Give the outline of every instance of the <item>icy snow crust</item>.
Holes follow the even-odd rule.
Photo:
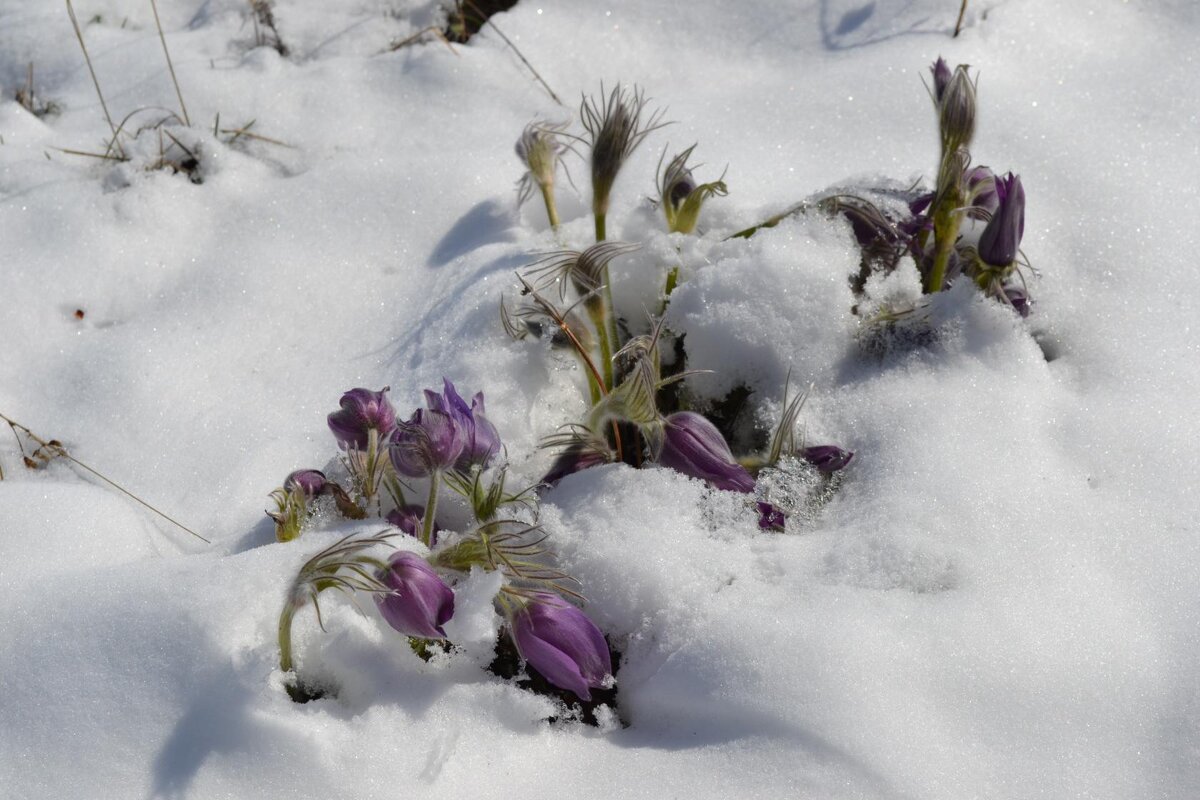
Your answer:
[[[512,344],[499,330],[497,303],[531,253],[556,247],[539,204],[515,210],[513,141],[530,118],[566,119],[492,30],[451,52],[439,41],[381,52],[439,18],[434,3],[277,0],[274,15],[290,56],[255,47],[244,1],[161,0],[161,12],[200,151],[202,185],[146,168],[158,141],[123,166],[57,151],[101,149],[108,130],[62,6],[9,0],[0,3],[0,409],[214,539],[209,548],[60,463],[28,473],[11,439],[0,436],[0,793],[9,798],[442,797],[1189,798],[1200,788],[1200,555],[1197,492],[1196,192],[1200,13],[1193,2],[971,2],[963,35],[950,39],[957,2],[523,2],[495,20],[568,104],[617,80],[642,84],[678,124],[652,135],[617,181],[609,233],[647,246],[616,265],[618,304],[630,320],[673,257],[685,268],[669,324],[687,335],[701,397],[748,384],[762,421],[777,412],[785,378],[816,386],[802,418],[808,435],[858,452],[839,492],[811,524],[762,534],[740,499],[666,471],[607,466],[567,478],[543,499],[543,518],[562,565],[582,581],[590,614],[623,649],[619,712],[599,728],[544,721],[561,710],[482,669],[492,657],[494,576],[472,576],[448,630],[463,650],[425,664],[365,605],[328,599],[323,634],[308,610],[295,627],[301,670],[337,683],[339,696],[297,706],[282,691],[274,634],[287,583],[305,557],[352,528],[332,526],[277,545],[262,512],[267,494],[294,467],[325,465],[334,449],[324,421],[345,388],[390,386],[402,414],[445,374],[465,392],[482,389],[519,479],[533,480],[548,463],[535,441],[582,411],[577,372],[535,342]],[[927,346],[863,355],[845,277],[857,263],[848,227],[807,217],[732,243],[722,237],[829,186],[932,175],[936,124],[920,79],[937,54],[981,72],[977,161],[1021,173],[1030,200],[1024,249],[1041,273],[1029,322],[964,290],[937,299],[938,337]],[[114,118],[142,106],[176,107],[148,3],[78,0],[76,7]],[[709,201],[698,238],[667,237],[645,204],[659,152],[697,142],[702,180],[728,166],[729,198]],[[40,121],[11,100],[33,60],[36,88],[62,111]],[[588,244],[587,202],[563,185],[564,241]],[[218,111],[223,128],[245,124],[292,147],[251,140],[224,147],[209,134]],[[898,271],[878,293],[915,291],[915,272]],[[576,160],[571,173],[585,193],[587,169]]]

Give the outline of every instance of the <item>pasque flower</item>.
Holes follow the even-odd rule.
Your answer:
[[[831,474],[842,469],[849,464],[853,457],[854,453],[833,445],[819,445],[806,447],[801,450],[800,455],[810,464],[814,466],[821,472],[825,474]]]
[[[454,466],[464,449],[465,439],[462,431],[448,412],[434,409],[418,409],[411,419],[398,425],[392,438],[390,446],[390,454],[393,465],[398,472],[412,478],[428,477]]]
[[[424,506],[409,504],[391,510],[385,516],[385,521],[414,537],[420,537],[421,525],[425,511]]]
[[[1025,194],[1019,177],[1011,172],[995,181],[997,203],[996,208],[980,237],[978,252],[980,259],[988,265],[1002,268],[1009,267],[1016,260],[1023,235],[1024,223]]]
[[[402,551],[396,553],[388,560],[386,569],[380,571],[376,577],[390,592],[376,594],[376,602],[381,614],[391,627],[406,635],[430,639],[445,639],[446,634],[442,626],[454,615],[454,593],[423,558],[412,552]]]
[[[685,474],[706,481],[715,488],[743,492],[753,491],[755,482],[747,470],[736,462],[723,436],[711,422],[696,412],[682,411],[669,415],[666,420],[662,450],[657,459],[659,463]]]
[[[602,633],[583,612],[556,595],[548,593],[536,593],[527,603],[512,615],[510,622],[513,639],[521,656],[553,685],[572,692],[585,701],[591,701],[590,689],[601,687],[612,672],[611,657]]]
[[[396,428],[396,418],[394,409],[386,397],[389,386],[377,392],[362,388],[356,388],[344,393],[340,401],[340,410],[328,414],[328,424],[342,449],[365,451],[368,447],[371,429],[377,431],[379,440],[383,440]]]
[[[454,466],[465,473],[474,465],[485,467],[501,447],[500,437],[495,427],[485,416],[483,391],[474,395],[470,407],[457,392],[453,384],[444,377],[444,391],[440,395],[430,390],[425,391],[427,405],[429,409],[447,413],[461,431],[463,439],[463,448]]]
[[[304,469],[291,472],[285,479],[283,489],[288,492],[300,491],[308,500],[323,494],[328,485],[325,473],[313,469]]]

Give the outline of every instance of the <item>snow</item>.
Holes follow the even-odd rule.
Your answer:
[[[568,106],[558,107],[492,29],[451,50],[438,40],[387,50],[440,18],[435,2],[276,0],[273,13],[290,55],[254,45],[254,27],[241,0],[159,0],[163,24],[194,130],[171,129],[197,149],[203,184],[157,169],[158,137],[144,132],[122,165],[61,150],[102,151],[110,133],[64,8],[42,2],[0,1],[0,410],[212,540],[203,544],[60,459],[33,472],[0,425],[0,784],[6,797],[381,797],[414,790],[453,796],[936,798],[991,797],[1192,798],[1200,785],[1200,511],[1193,486],[1200,386],[1193,258],[1198,248],[1196,3],[972,0],[962,35],[950,38],[958,2],[889,3],[526,2],[493,19]],[[447,375],[465,396],[482,388],[519,482],[536,479],[549,463],[536,441],[585,411],[573,362],[535,342],[511,343],[498,324],[499,295],[517,291],[513,272],[556,244],[537,198],[516,209],[514,141],[531,118],[566,119],[602,83],[641,84],[676,124],[652,134],[616,181],[609,231],[644,248],[613,263],[619,308],[635,323],[672,258],[685,267],[668,322],[687,336],[694,393],[710,400],[745,382],[764,426],[777,415],[789,370],[793,388],[814,385],[801,417],[808,440],[856,451],[839,490],[809,524],[763,534],[745,500],[665,470],[607,465],[567,478],[543,497],[542,520],[560,565],[581,581],[587,611],[622,649],[618,708],[598,726],[548,720],[562,709],[485,671],[498,621],[488,604],[496,576],[475,573],[461,587],[449,632],[462,650],[422,662],[366,603],[323,599],[324,633],[309,608],[296,618],[296,651],[304,671],[338,684],[338,697],[293,704],[277,669],[276,625],[289,582],[302,561],[343,534],[379,526],[344,522],[277,544],[261,509],[288,471],[328,465],[336,451],[324,420],[346,388],[386,386],[402,414]],[[962,287],[937,297],[927,344],[864,352],[845,275],[857,266],[849,229],[816,214],[788,220],[745,241],[723,237],[828,188],[932,179],[936,124],[921,79],[937,55],[980,70],[976,161],[1021,174],[1029,198],[1024,250],[1039,271],[1028,321]],[[114,121],[142,107],[178,108],[148,2],[79,0],[74,4]],[[668,235],[647,205],[659,154],[696,143],[702,181],[726,170],[731,195],[708,201],[696,237]],[[559,180],[564,244],[590,244],[586,165],[569,160],[578,192]],[[37,91],[62,110],[39,120],[12,100],[32,60]],[[901,269],[871,296],[912,294],[917,276]],[[210,133],[242,126],[284,144]]]

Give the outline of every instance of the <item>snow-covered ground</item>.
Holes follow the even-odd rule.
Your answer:
[[[440,18],[436,3],[413,0],[275,0],[274,18],[289,55],[256,44],[245,0],[160,0],[160,12],[192,128],[169,129],[199,155],[201,184],[150,166],[160,157],[157,133],[143,132],[122,164],[63,151],[103,152],[109,129],[63,5],[43,0],[0,0],[0,409],[212,540],[205,545],[61,460],[27,471],[5,425],[0,430],[0,794],[6,798],[445,797],[1194,798],[1200,790],[1200,508],[1195,486],[1200,431],[1196,217],[1200,211],[1200,7],[1192,0],[972,0],[958,39],[953,0],[779,2],[526,0],[493,19],[567,105],[559,107],[493,29],[452,50],[438,40],[387,50]],[[481,388],[519,480],[534,481],[549,463],[536,441],[585,410],[572,362],[503,335],[496,309],[530,255],[558,247],[537,199],[516,209],[514,141],[530,119],[568,120],[602,82],[642,85],[676,124],[652,134],[618,179],[609,232],[647,247],[615,265],[618,303],[632,319],[672,256],[685,264],[669,322],[687,335],[698,397],[748,384],[764,424],[777,412],[786,377],[815,387],[802,415],[807,436],[857,451],[838,493],[813,522],[761,533],[740,498],[670,472],[609,465],[571,476],[542,498],[542,520],[561,565],[581,581],[589,613],[622,650],[618,711],[601,726],[556,722],[553,702],[485,672],[496,627],[487,575],[466,582],[449,633],[462,649],[424,663],[376,614],[335,598],[323,603],[327,633],[303,612],[295,629],[301,668],[337,682],[338,696],[298,705],[283,692],[274,626],[296,567],[339,534],[316,529],[290,543],[274,543],[265,496],[295,467],[325,467],[336,451],[325,421],[346,388],[387,386],[403,415],[446,375],[471,394]],[[937,152],[934,115],[922,81],[936,56],[979,69],[978,162],[1020,173],[1028,196],[1024,250],[1039,272],[1030,319],[966,290],[939,297],[942,332],[935,344],[878,357],[860,349],[847,276],[858,260],[847,225],[817,217],[793,219],[744,241],[722,238],[829,186],[932,179]],[[141,107],[178,109],[148,0],[78,0],[74,5],[114,122]],[[702,180],[726,173],[730,196],[708,201],[698,239],[666,238],[647,203],[659,154],[695,143]],[[578,191],[560,187],[564,244],[591,243],[587,167],[568,158]],[[60,109],[40,120],[13,101],[32,61],[37,95]],[[268,141],[224,132],[248,125]]]

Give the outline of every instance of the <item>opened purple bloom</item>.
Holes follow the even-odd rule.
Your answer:
[[[980,237],[978,252],[981,259],[987,264],[998,267],[1008,267],[1016,260],[1023,235],[1024,225],[1025,194],[1019,177],[1010,173],[994,181],[998,205]]]
[[[415,537],[420,537],[425,510],[423,506],[410,504],[389,511],[385,517],[386,522]]]
[[[328,424],[342,449],[367,450],[370,430],[378,431],[380,442],[392,433],[396,425],[395,411],[386,397],[389,386],[377,392],[362,388],[356,388],[344,393],[340,401],[341,410],[328,414]]]
[[[554,594],[538,593],[528,604],[514,614],[511,620],[513,638],[521,657],[555,686],[572,692],[585,701],[591,701],[590,688],[600,688],[612,672],[611,657],[602,633],[583,612]]]
[[[657,462],[686,475],[704,480],[715,488],[750,493],[756,483],[747,470],[736,462],[727,444],[715,425],[697,412],[681,411],[670,415],[666,420],[664,442]]]
[[[446,634],[442,626],[454,615],[454,593],[424,559],[412,552],[396,552],[389,560],[387,569],[380,572],[377,577],[392,592],[376,594],[376,602],[381,614],[391,627],[406,635],[430,639],[445,639]]]
[[[390,449],[392,464],[399,473],[413,478],[426,477],[434,473],[443,471],[454,465],[464,449],[464,434],[447,412],[429,409],[418,409],[410,420],[399,424],[392,438]]]
[[[298,489],[305,495],[306,499],[311,499],[323,493],[327,487],[327,480],[324,473],[318,470],[306,469],[292,472],[285,479],[283,486],[286,491],[291,492]]]
[[[853,458],[854,453],[833,445],[822,445],[804,448],[801,454],[806,461],[814,466],[822,473],[831,474],[847,466]]]
[[[427,406],[431,409],[448,413],[463,434],[464,447],[454,467],[466,473],[474,464],[484,468],[501,447],[499,433],[485,415],[483,392],[479,392],[474,396],[470,407],[457,392],[453,384],[444,377],[444,392],[440,395],[430,390],[425,391]]]

